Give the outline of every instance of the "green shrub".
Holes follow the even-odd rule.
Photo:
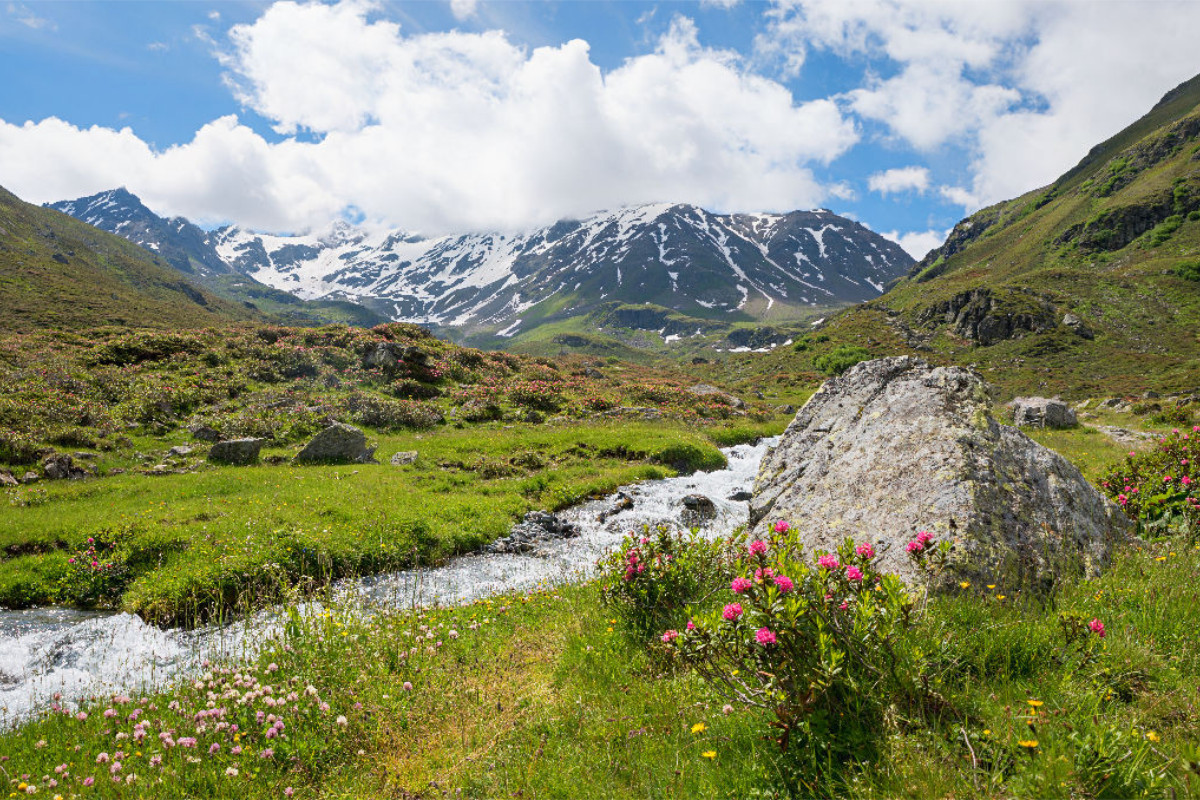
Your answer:
[[[1200,425],[1188,430],[1174,429],[1171,433],[1161,438],[1154,448],[1140,453],[1132,453],[1101,480],[1101,487],[1136,521],[1143,532],[1152,535],[1183,534],[1194,541],[1200,528],[1200,471],[1196,461],[1200,454]]]
[[[624,631],[641,644],[669,628],[682,627],[687,620],[689,607],[705,604],[732,579],[736,555],[732,546],[723,541],[710,541],[694,533],[681,532],[660,524],[653,532],[646,526],[640,535],[628,534],[620,547],[599,562],[601,600],[607,611],[613,614]]]
[[[1163,425],[1190,426],[1193,420],[1193,416],[1190,410],[1184,407],[1178,406],[1163,409],[1149,417],[1149,421],[1155,424]]]
[[[902,677],[900,653],[913,606],[905,587],[895,575],[884,575],[875,567],[873,546],[847,540],[835,554],[820,554],[815,565],[809,562],[797,531],[780,521],[768,541],[751,542],[738,561],[729,594],[712,602],[710,611],[698,614],[684,630],[667,629],[660,637],[684,665],[692,669],[732,703],[769,712],[776,718],[771,724],[781,732],[780,746],[801,745],[797,756],[804,771],[821,771],[847,758],[867,758],[875,753],[886,708],[909,696],[908,681]]]
[[[840,345],[831,351],[814,359],[814,366],[824,374],[831,376],[840,375],[856,364],[872,358],[872,354],[864,348],[853,345]]]
[[[1150,236],[1150,245],[1153,247],[1158,247],[1167,241],[1181,225],[1183,221],[1183,216],[1176,214],[1168,217],[1151,231]]]
[[[1182,262],[1176,265],[1173,271],[1176,276],[1193,281],[1200,281],[1200,262],[1195,261],[1189,262]]]

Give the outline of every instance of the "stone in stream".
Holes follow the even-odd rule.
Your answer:
[[[259,438],[244,438],[218,442],[213,445],[208,456],[208,462],[233,465],[247,465],[258,461],[261,448],[264,440]]]
[[[554,514],[543,511],[534,511],[526,514],[522,522],[513,526],[509,535],[493,542],[483,548],[484,553],[494,554],[544,555],[546,545],[556,540],[577,537],[580,532],[577,527]]]
[[[699,494],[692,494],[684,497],[681,502],[684,507],[681,517],[684,524],[690,527],[697,527],[715,518],[717,514],[717,510],[713,501],[705,495]]]
[[[379,463],[373,458],[375,447],[367,445],[365,434],[359,429],[348,424],[335,422],[314,436],[293,460],[298,463]]]
[[[765,538],[777,518],[796,526],[809,553],[819,549],[832,550],[846,538],[874,543],[881,568],[914,583],[924,581],[907,556],[905,545],[924,529],[954,544],[944,582],[1005,583],[1019,575],[1030,585],[1046,581],[1057,568],[1073,565],[1094,576],[1108,560],[1112,545],[1130,532],[1131,522],[1064,458],[1031,440],[1017,428],[999,424],[990,416],[989,388],[977,373],[961,367],[932,367],[921,359],[905,356],[862,362],[826,384],[808,401],[760,466],[750,512],[751,538]]]
[[[616,501],[612,507],[601,512],[597,517],[597,521],[601,523],[605,522],[609,518],[622,512],[633,508],[635,504],[633,498],[624,492],[617,492],[615,499]]]
[[[1015,425],[1045,428],[1071,428],[1079,424],[1074,410],[1061,400],[1038,397],[1022,397],[1014,399],[1011,403]]]

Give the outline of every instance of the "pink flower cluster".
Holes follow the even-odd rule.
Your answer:
[[[1098,619],[1093,619],[1089,624],[1089,629],[1099,637],[1103,639],[1106,635],[1106,630],[1103,622]]]
[[[831,554],[819,556],[816,563],[821,567],[830,570],[835,570],[839,568],[840,563],[837,557]]]
[[[911,553],[918,553],[923,551],[932,543],[935,538],[933,534],[927,531],[917,533],[917,537],[906,545],[906,550]]]
[[[750,590],[753,586],[753,581],[748,578],[742,577],[737,577],[731,583],[731,589],[736,594],[740,594]]]

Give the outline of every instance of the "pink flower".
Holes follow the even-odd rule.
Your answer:
[[[774,574],[773,570],[769,568],[760,568],[755,571],[755,581],[761,582],[768,578],[772,578]]]
[[[741,604],[737,603],[733,603],[725,606],[724,605],[723,614],[724,619],[731,621],[737,620],[742,615],[743,611]]]
[[[89,776],[84,779],[83,784],[86,787],[91,787],[94,783],[94,778]]]
[[[82,722],[86,720],[88,716],[86,712],[81,711],[76,714],[76,719]]]
[[[101,764],[109,762],[110,758],[108,752],[102,752],[97,755],[96,760],[96,764]]]
[[[863,578],[863,573],[856,567],[852,565],[848,565],[846,568],[846,576],[849,581],[861,581]]]
[[[764,626],[756,632],[756,639],[759,644],[765,646],[775,644],[777,640],[774,632]]]
[[[259,752],[259,757],[263,759],[268,759],[274,756],[274,752],[272,748],[265,748]]]
[[[732,581],[731,586],[732,592],[740,594],[752,588],[753,583],[749,578],[739,577]]]
[[[869,559],[875,557],[875,551],[873,547],[870,543],[862,543],[856,549],[856,553],[859,555]]]
[[[759,540],[755,540],[750,543],[748,550],[752,556],[764,554],[767,551],[768,547],[765,541]]]
[[[181,737],[178,741],[178,746],[186,748],[195,748],[197,745],[197,739],[193,737]]]
[[[918,533],[916,540],[923,545],[926,545],[933,541],[935,537],[930,531],[923,531]]]
[[[115,775],[121,771],[122,765],[120,761],[116,761],[112,763],[110,769],[110,773]]]
[[[906,546],[906,550],[910,553],[918,553],[924,550],[924,546],[921,542],[917,541],[909,541]]]
[[[794,589],[794,582],[789,577],[781,575],[776,575],[773,579],[776,586],[782,594],[790,592]]]
[[[413,690],[413,686],[411,682],[405,681],[403,684],[403,690],[407,692]]]
[[[844,611],[848,609],[848,603],[844,601],[839,605],[839,609]]]
[[[220,743],[213,743],[210,747],[208,752],[211,754],[214,754],[220,751]]]
[[[1104,624],[1099,619],[1093,619],[1089,624],[1089,629],[1101,638],[1106,637],[1106,632]]]
[[[671,629],[664,632],[661,637],[661,641],[668,644],[672,642],[679,636],[678,631]]]
[[[817,560],[817,564],[821,567],[831,570],[837,569],[840,565],[837,557],[831,554],[821,555]]]
[[[773,528],[774,532],[780,534],[786,533],[790,528],[789,524],[785,521],[781,519],[776,522]]]
[[[1184,476],[1180,479],[1183,486],[1188,486],[1192,483],[1192,479],[1188,476]]]
[[[686,625],[686,629],[689,631],[692,631],[696,629],[695,621],[689,620]]]
[[[284,788],[284,796],[288,798],[292,798],[294,794],[294,790],[291,786]]]

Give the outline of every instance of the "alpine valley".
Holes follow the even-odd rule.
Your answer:
[[[388,319],[429,325],[454,339],[497,345],[546,324],[582,318],[599,310],[625,328],[652,328],[667,338],[701,334],[742,322],[796,320],[878,297],[892,281],[905,274],[915,262],[900,246],[858,223],[824,210],[769,214],[718,215],[689,204],[653,204],[624,208],[521,233],[479,233],[426,238],[395,230],[369,231],[338,221],[322,232],[298,236],[266,235],[231,226],[208,232],[182,218],[161,219],[128,191],[119,189],[50,206],[100,228],[124,237],[161,256],[167,263],[213,287],[244,291],[261,284],[306,300],[356,303]],[[630,314],[624,303],[655,306]]]

